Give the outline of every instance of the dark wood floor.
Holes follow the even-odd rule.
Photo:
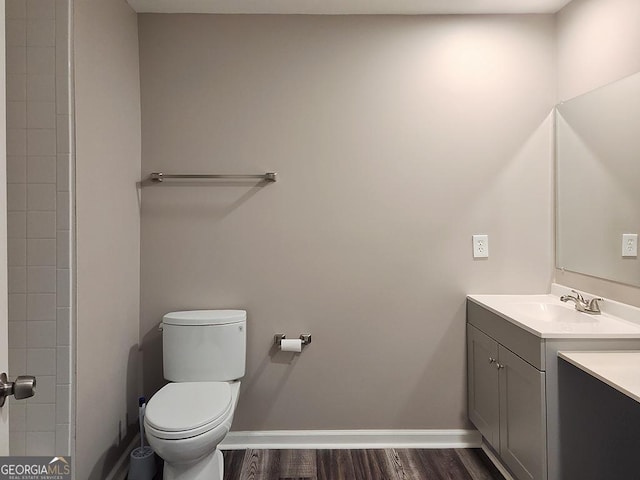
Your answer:
[[[224,451],[225,469],[224,480],[278,480],[282,479],[329,480],[498,480],[505,480],[480,449],[379,449],[377,450],[240,450]]]

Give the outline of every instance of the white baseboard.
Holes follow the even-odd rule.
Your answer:
[[[453,430],[350,430],[266,431],[231,431],[220,445],[220,449],[225,450],[250,449],[362,449],[385,448],[477,448],[481,446],[481,436],[477,430],[451,429]]]
[[[129,466],[129,458],[131,453],[135,447],[139,445],[140,439],[140,435],[137,433],[130,443],[119,458],[109,473],[105,478],[105,480],[125,480],[127,477]]]
[[[425,449],[444,448],[479,448],[482,444],[481,434],[476,430],[449,429],[451,430],[322,430],[248,431],[230,432],[219,447],[222,450],[257,449],[364,449],[387,448],[421,448]],[[128,462],[130,454],[139,442],[139,435],[135,436],[104,480],[125,480],[128,472]],[[496,459],[490,452],[486,452],[495,463]],[[513,480],[507,476],[507,480]],[[501,470],[498,462],[497,467]]]

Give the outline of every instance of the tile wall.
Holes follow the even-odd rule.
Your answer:
[[[37,392],[33,398],[10,402],[10,449],[12,455],[70,455],[71,427],[71,272],[70,268],[71,236],[70,175],[71,158],[70,71],[69,63],[70,0],[6,0],[7,124],[7,170],[9,309],[9,377],[28,374],[37,376]]]

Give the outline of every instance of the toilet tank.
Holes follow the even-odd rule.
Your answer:
[[[245,373],[246,341],[246,312],[242,310],[196,310],[167,313],[163,318],[162,324],[163,338],[163,371],[165,379],[176,382],[195,381],[231,381],[243,377]]]

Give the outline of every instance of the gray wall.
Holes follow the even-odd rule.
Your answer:
[[[76,176],[77,204],[77,415],[76,479],[105,479],[107,473],[137,431],[139,295],[139,209],[137,183],[140,178],[140,108],[136,14],[121,0],[99,1],[75,0],[75,80],[77,168]]]
[[[640,71],[640,3],[636,0],[574,0],[557,14],[557,36],[558,94],[559,100],[563,101],[624,77]]]
[[[150,186],[143,189],[141,240],[141,335],[143,339],[145,393],[150,396],[162,383],[160,338],[155,329],[165,311],[202,308],[246,308],[248,312],[248,360],[234,430],[468,427],[465,402],[465,293],[547,291],[552,269],[552,152],[550,112],[555,101],[554,16],[332,17],[141,15],[139,20],[142,109],[143,177],[153,171],[250,173],[275,170],[280,181],[264,187],[226,182],[199,186]],[[275,333],[313,333],[313,344],[298,357],[271,351]],[[491,257],[487,260],[472,260],[471,234],[489,233]]]
[[[640,71],[640,3],[636,0],[574,0],[557,14],[557,34],[558,96],[560,100],[566,100],[611,82]],[[640,288],[633,287],[578,274],[556,270],[555,274],[557,282],[640,307]]]

